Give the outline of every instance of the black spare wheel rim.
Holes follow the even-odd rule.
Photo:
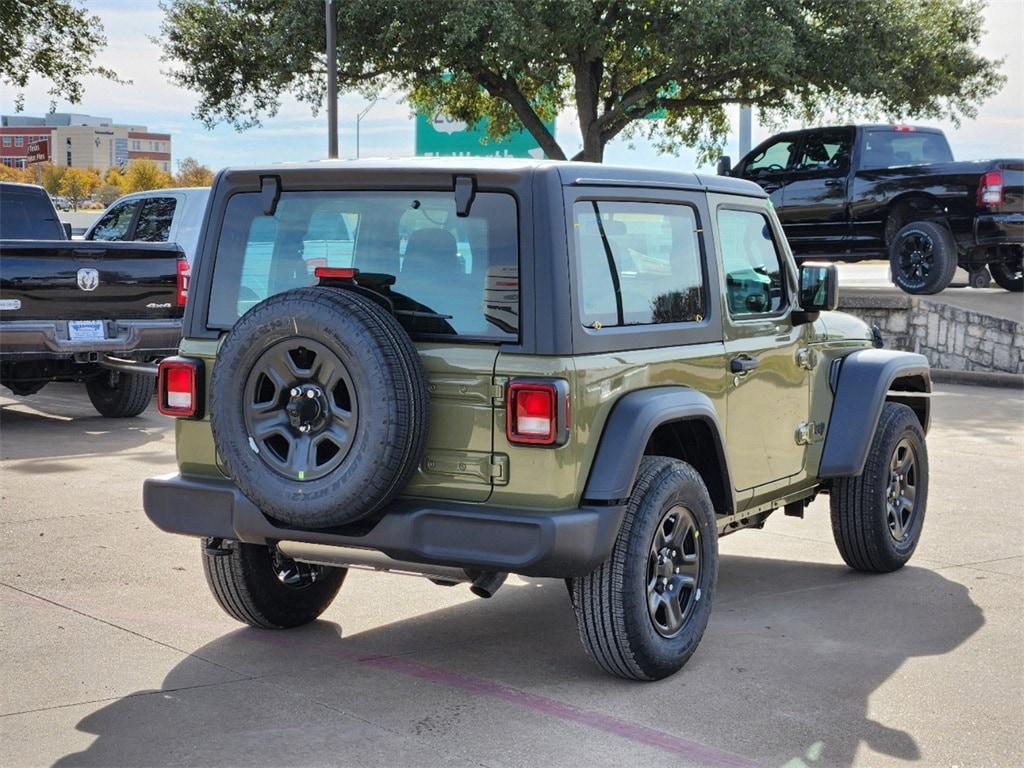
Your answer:
[[[898,442],[891,456],[889,478],[886,491],[887,521],[891,536],[899,543],[906,541],[912,530],[918,505],[917,500],[917,486],[918,482],[917,459],[914,447],[908,439],[904,438]]]
[[[898,253],[897,266],[905,282],[910,286],[923,286],[934,267],[934,243],[931,237],[924,232],[916,230],[902,238],[898,246]]]
[[[656,631],[663,637],[672,638],[681,633],[699,597],[701,561],[700,532],[693,513],[685,507],[677,505],[668,510],[663,516],[656,529],[649,551],[647,573],[647,598],[649,615]]]
[[[422,459],[429,428],[429,401],[426,378],[413,343],[394,317],[375,301],[348,290],[316,287],[296,289],[272,296],[253,307],[234,325],[218,351],[210,382],[210,423],[217,451],[230,478],[254,505],[275,521],[303,528],[331,528],[365,518],[380,510],[406,486]]]
[[[247,379],[244,395],[244,414],[246,429],[260,459],[273,471],[302,482],[312,481],[325,476],[339,466],[350,452],[358,426],[358,408],[354,384],[347,368],[338,355],[321,343],[303,337],[291,337],[270,346],[258,358]]]

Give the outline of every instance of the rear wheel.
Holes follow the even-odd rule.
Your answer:
[[[644,457],[611,557],[591,574],[571,580],[570,590],[580,638],[589,656],[607,672],[630,680],[657,680],[672,674],[682,667],[697,648],[709,620],[718,570],[718,548],[714,509],[702,478],[690,464],[664,457]]]
[[[113,418],[122,418],[138,416],[147,408],[153,395],[155,384],[153,377],[139,374],[110,371],[102,373],[86,382],[87,393],[95,409],[103,416]]]
[[[1003,261],[994,262],[989,265],[989,270],[994,281],[1003,289],[1013,292],[1024,292],[1024,259],[1019,255],[1014,259],[1007,259]]]
[[[945,289],[953,279],[957,266],[957,250],[952,235],[946,227],[936,222],[920,221],[904,225],[896,234],[890,246],[890,266],[894,283],[904,291],[913,294],[935,294]]]
[[[265,546],[241,543],[233,543],[226,549],[208,549],[203,541],[203,567],[208,585],[217,602],[226,613],[238,621],[255,627],[269,629],[285,629],[307,624],[320,616],[332,602],[347,575],[346,569],[299,563],[279,555],[276,550]]]

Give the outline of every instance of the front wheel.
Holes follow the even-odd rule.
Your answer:
[[[936,222],[920,221],[904,225],[896,234],[890,246],[890,263],[893,282],[904,291],[911,294],[935,294],[945,289],[953,279],[957,266],[957,251],[955,242],[948,228]]]
[[[849,566],[859,571],[880,573],[895,571],[908,562],[918,543],[922,531],[926,508],[928,484],[928,457],[924,433],[915,413],[905,404],[885,403],[863,470],[859,476],[836,479],[831,492],[830,501],[833,535],[841,555]]]
[[[138,416],[147,408],[153,395],[155,384],[153,377],[140,374],[117,372],[105,372],[87,381],[86,387],[89,398],[96,410],[103,416],[113,418],[124,418]]]
[[[718,547],[714,508],[703,480],[690,464],[664,457],[644,457],[611,557],[591,574],[570,580],[570,593],[581,641],[589,656],[608,673],[633,680],[657,680],[675,673],[686,663],[698,645],[709,621],[718,571]]]
[[[330,605],[345,579],[348,569],[304,564],[285,558],[270,547],[239,542],[231,544],[225,549],[209,549],[203,540],[203,568],[208,585],[216,601],[228,615],[240,622],[263,629],[282,629],[300,626],[313,621]]]

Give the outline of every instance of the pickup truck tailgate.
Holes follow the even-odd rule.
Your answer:
[[[184,312],[177,302],[178,259],[184,255],[175,243],[104,242],[96,241],[30,241],[0,240],[0,320],[151,320],[180,318]]]

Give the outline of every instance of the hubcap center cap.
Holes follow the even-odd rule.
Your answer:
[[[301,433],[316,432],[323,428],[329,420],[330,414],[330,408],[328,399],[322,388],[316,384],[311,383],[297,386],[291,389],[285,409],[290,425]]]

